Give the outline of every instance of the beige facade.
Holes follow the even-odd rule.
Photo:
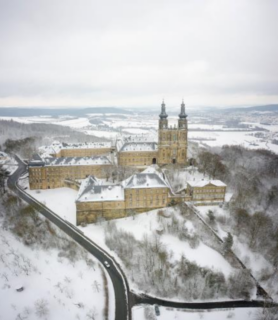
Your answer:
[[[76,213],[77,225],[80,225],[82,223],[91,223],[96,222],[98,218],[103,218],[108,220],[120,218],[125,217],[127,214],[125,207],[125,201],[100,201],[96,202],[76,202]]]
[[[118,153],[118,164],[121,166],[149,166],[157,163],[158,153],[158,151],[132,151],[128,152],[124,151],[122,151]]]
[[[78,225],[83,222],[88,223],[92,223],[96,221],[99,217],[107,219],[107,220],[120,218],[125,217],[133,213],[140,213],[160,208],[166,207],[169,203],[168,192],[167,188],[157,188],[152,189],[148,188],[144,188],[140,189],[129,189],[125,190],[125,199],[121,201],[100,201],[76,202],[77,223]]]
[[[169,127],[167,118],[166,109],[163,101],[160,117],[159,123],[158,138],[158,165],[175,164],[186,165],[187,161],[187,138],[188,140],[187,131],[188,131],[187,124],[187,116],[185,112],[185,106],[183,102],[182,103],[177,126]]]
[[[159,129],[159,141],[158,164],[160,165],[171,164],[171,163],[175,164],[186,165],[187,159],[187,130],[183,129],[179,129],[173,128],[166,129],[162,128],[163,129]]]
[[[147,188],[125,189],[125,203],[126,201],[125,208],[128,209],[132,209],[149,208],[149,210],[151,210],[157,208],[165,207],[168,203],[168,195],[169,189],[165,187],[166,188]]]
[[[201,202],[224,202],[225,200],[226,189],[226,185],[222,182],[218,180],[212,180],[214,181],[210,181],[204,182],[205,181],[195,182],[188,182],[187,185],[187,192],[190,197],[191,197],[192,201]]]
[[[77,217],[77,224],[84,222],[88,223],[95,222],[99,217],[107,219],[114,219],[137,213],[145,212],[150,210],[167,207],[173,198],[176,203],[183,201],[184,196],[172,194],[169,186],[164,179],[163,174],[158,172],[155,168],[151,167],[140,173],[134,175],[124,181],[119,185],[104,186],[100,185],[101,181],[99,181],[93,177],[88,177],[82,184],[76,201]]]
[[[29,181],[30,189],[50,189],[64,187],[65,185],[65,180],[69,179],[74,180],[80,179],[84,179],[89,176],[93,175],[99,178],[105,178],[105,172],[103,168],[107,168],[111,166],[111,163],[107,160],[100,163],[100,161],[94,161],[90,159],[92,161],[88,161],[88,164],[85,163],[81,164],[77,162],[75,165],[73,160],[68,165],[63,162],[60,165],[52,162],[49,164],[43,161],[31,162],[29,164]]]

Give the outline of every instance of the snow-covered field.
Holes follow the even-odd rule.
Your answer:
[[[0,319],[6,320],[13,319],[26,319],[30,320],[45,319],[57,320],[66,319],[70,320],[83,319],[87,319],[89,314],[96,314],[96,319],[104,319],[105,295],[103,273],[108,281],[109,303],[109,319],[114,319],[115,305],[113,286],[110,279],[106,271],[92,255],[88,257],[93,261],[93,265],[89,266],[84,260],[79,260],[71,263],[67,258],[62,257],[57,249],[51,249],[43,250],[42,248],[25,246],[19,239],[17,239],[8,231],[1,229],[0,244],[0,268],[1,272],[0,281]],[[45,301],[45,308],[48,314],[44,316],[39,316],[37,304],[42,300]],[[16,292],[19,287],[25,288],[22,292]]]
[[[61,117],[57,118],[47,117],[0,117],[0,119],[8,120],[12,119],[19,122],[26,123],[49,123],[67,126],[87,134],[114,140],[120,135],[135,134],[145,134],[157,132],[158,122],[158,116],[154,115],[122,114],[120,116],[112,114],[110,115],[92,114],[87,117]],[[247,124],[254,128],[259,127],[269,131],[264,131],[266,138],[259,138],[253,135],[259,131],[244,131],[240,128],[226,128],[222,125],[216,124],[217,125],[202,123],[202,121],[206,121],[210,118],[199,119],[196,117],[188,117],[189,122],[188,125],[189,131],[188,136],[190,140],[198,142],[202,145],[206,146],[222,146],[226,144],[231,145],[241,145],[248,148],[254,149],[263,148],[278,153],[278,145],[271,143],[271,140],[278,135],[278,125],[264,125],[257,122],[243,122],[243,124]],[[169,126],[175,127],[177,120],[177,116],[168,116]],[[218,131],[202,131],[204,130],[220,130]]]
[[[214,320],[232,319],[233,320],[255,320],[257,315],[260,314],[261,310],[255,308],[249,309],[251,308],[232,309],[226,310],[195,310],[175,309],[171,308],[159,307],[160,315],[161,316],[157,316],[157,319],[162,320]],[[145,306],[139,305],[141,306],[135,306],[132,310],[133,320],[147,320],[144,314]]]
[[[188,136],[189,140],[195,141],[201,143],[201,145],[206,145],[214,147],[216,146],[231,145],[240,145],[247,148],[252,149],[258,149],[260,148],[270,150],[278,154],[278,145],[273,144],[268,141],[264,141],[250,134],[255,132],[230,132],[220,131],[216,132],[196,131],[190,131],[189,129]]]

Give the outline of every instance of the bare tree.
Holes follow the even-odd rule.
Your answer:
[[[100,290],[100,284],[95,280],[93,284],[92,285],[93,289],[95,292],[99,292]]]
[[[18,314],[16,318],[16,320],[24,320],[28,318],[28,316],[24,315]]]
[[[42,299],[41,300],[37,300],[35,303],[35,312],[37,316],[41,318],[47,316],[49,314],[49,310],[48,303],[46,300]]]
[[[59,282],[54,286],[59,289],[61,293],[64,291],[64,287],[61,282]]]
[[[156,318],[153,307],[148,305],[148,307],[147,305],[144,309],[144,315],[146,320],[156,320]]]
[[[277,320],[278,318],[278,307],[272,307],[270,308],[265,308],[261,310],[258,311],[256,316],[256,320]]]
[[[80,303],[75,304],[78,308],[82,308],[83,309],[84,308],[84,304],[82,302],[78,302]]]
[[[95,307],[92,308],[94,309],[89,310],[89,311],[86,315],[87,318],[91,320],[96,320],[98,315],[98,314]]]
[[[9,275],[5,272],[4,273],[3,272],[1,276],[7,283],[9,281],[8,276]]]

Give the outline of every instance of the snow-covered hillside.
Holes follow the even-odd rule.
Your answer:
[[[8,231],[1,229],[0,244],[0,306],[0,319],[21,319],[36,320],[41,318],[54,320],[67,319],[69,320],[84,319],[91,314],[95,314],[98,319],[104,319],[104,312],[106,300],[109,299],[109,319],[114,319],[114,293],[112,283],[103,266],[98,263],[93,257],[84,253],[84,258],[77,261],[69,261],[58,249],[45,249],[38,247],[28,247]],[[108,281],[108,287],[109,297],[105,297],[105,282]],[[24,289],[20,293],[20,288]]]

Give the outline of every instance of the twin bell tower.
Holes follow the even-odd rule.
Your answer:
[[[161,110],[159,122],[158,143],[158,165],[174,164],[178,164],[185,165],[187,162],[187,142],[188,138],[187,131],[188,133],[187,120],[187,115],[185,112],[185,106],[184,101],[182,101],[180,115],[179,113],[178,125],[172,126],[169,127],[167,118],[168,118],[166,111],[166,106],[163,100],[161,106]]]

